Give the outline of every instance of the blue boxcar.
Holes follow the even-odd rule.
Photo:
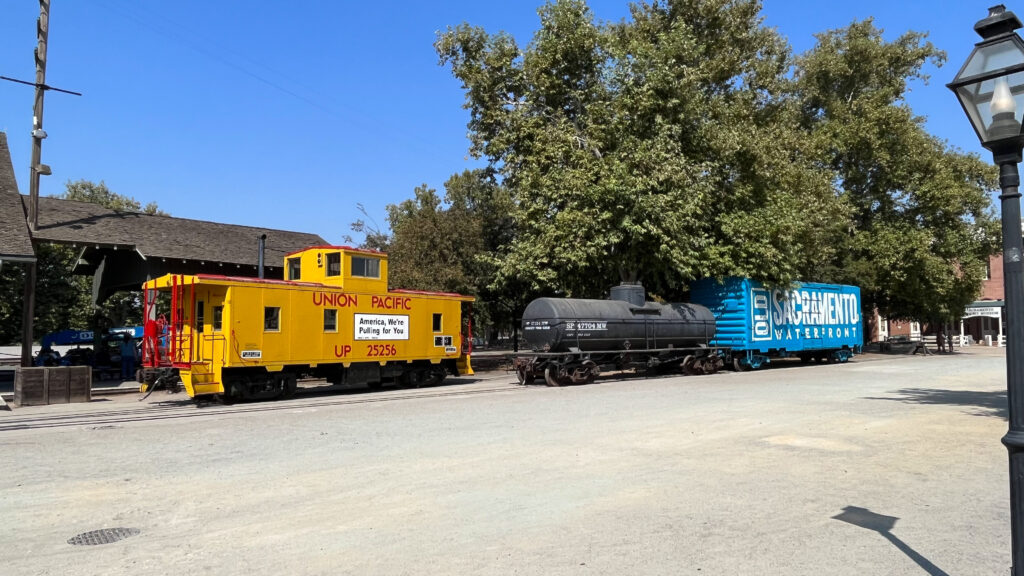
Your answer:
[[[861,352],[863,344],[860,289],[854,286],[813,283],[797,283],[792,289],[770,289],[753,280],[733,277],[720,283],[713,279],[697,281],[691,285],[691,301],[709,308],[717,320],[716,336],[711,345],[726,349],[728,358],[737,369],[758,368],[772,357],[798,356],[805,361],[816,360],[845,362],[855,354]]]

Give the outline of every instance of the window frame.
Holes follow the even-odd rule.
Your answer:
[[[281,306],[264,306],[264,333],[271,332],[281,332]],[[276,313],[273,317],[276,321],[276,327],[272,328],[268,328],[268,319],[267,312],[274,309]]]
[[[439,333],[443,331],[443,313],[433,313],[432,318],[432,332]]]
[[[327,252],[325,260],[326,266],[325,277],[337,277],[342,275],[342,256],[340,252]],[[337,268],[336,272],[332,273],[332,264],[336,264]]]
[[[323,323],[323,333],[338,333],[338,309],[332,308],[325,308],[324,310]],[[327,325],[328,319],[329,314],[333,314],[333,329],[329,329]]]
[[[377,257],[364,256],[360,255],[351,255],[350,274],[353,277],[373,279],[380,279],[381,275],[381,259]],[[366,267],[370,262],[374,262],[375,275],[371,275],[366,272]],[[362,263],[362,273],[357,273],[356,264],[357,260]]]
[[[205,315],[205,307],[204,300],[196,300],[195,319],[195,326],[197,333],[204,333]]]
[[[288,258],[286,263],[287,265],[286,272],[287,270],[287,280],[294,281],[299,281],[301,278],[301,257],[295,257],[293,258]]]
[[[223,311],[224,305],[218,306],[212,306],[212,316],[211,320],[212,324],[212,332],[222,332],[223,316]]]

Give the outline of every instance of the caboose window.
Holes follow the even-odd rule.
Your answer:
[[[288,280],[299,280],[301,275],[301,258],[297,257],[288,259]]]
[[[264,320],[264,331],[280,331],[280,307],[265,307]]]
[[[379,278],[380,276],[379,258],[371,258],[356,256],[352,256],[352,266],[351,275],[356,277]]]
[[[223,306],[214,306],[212,312],[213,310],[212,328],[214,332],[221,331],[222,327]]]
[[[324,332],[337,332],[337,317],[338,311],[335,309],[324,309]]]
[[[335,276],[341,276],[341,254],[337,252],[334,253],[328,253],[326,256],[327,267],[326,276],[330,277]]]
[[[433,318],[432,327],[433,332],[440,332],[442,329],[442,314],[433,314]]]
[[[204,312],[204,301],[196,301],[196,328],[197,332],[202,333],[204,330],[205,315]]]

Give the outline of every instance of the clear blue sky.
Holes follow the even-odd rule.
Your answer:
[[[447,69],[440,67],[432,47],[436,31],[465,21],[493,32],[504,29],[525,44],[537,26],[537,1],[329,2],[307,0],[259,1],[52,0],[47,84],[84,93],[82,98],[51,92],[46,97],[43,162],[52,166],[54,175],[42,178],[42,195],[59,194],[67,180],[104,180],[113,191],[151,202],[176,216],[317,233],[332,243],[340,243],[362,202],[381,226],[386,205],[407,199],[422,182],[440,190],[448,175],[480,164],[468,156],[463,91]],[[945,87],[978,39],[971,27],[996,0],[854,1],[764,0],[765,23],[779,29],[798,53],[813,47],[815,33],[873,16],[889,40],[908,30],[929,31],[931,41],[949,54],[946,66],[931,72],[932,82],[914,84],[908,100],[917,114],[928,117],[928,130],[963,150],[984,152],[952,94]],[[37,4],[34,0],[0,0],[0,75],[33,80]],[[0,81],[0,129],[7,133],[22,194],[27,192],[33,88]],[[625,0],[591,0],[596,17],[617,21],[628,14]],[[1024,17],[1024,4],[1006,6]]]

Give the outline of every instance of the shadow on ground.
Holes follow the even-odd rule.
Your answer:
[[[895,396],[885,397],[870,397],[866,399],[896,401],[913,404],[930,405],[944,405],[961,406],[968,409],[964,411],[971,415],[998,417],[1004,419],[1008,418],[1007,391],[969,391],[917,388],[906,388],[893,392]]]
[[[905,555],[912,560],[930,576],[949,576],[949,575],[896,536],[891,532],[899,518],[879,514],[867,509],[854,506],[847,506],[841,513],[831,518],[842,521],[852,525],[876,532],[892,544]]]

